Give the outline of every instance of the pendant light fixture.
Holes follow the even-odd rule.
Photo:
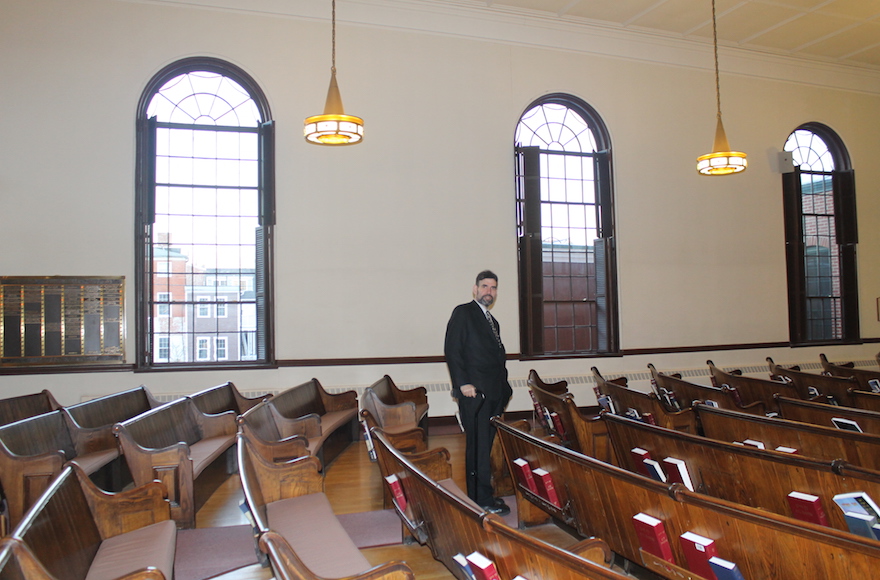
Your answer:
[[[698,157],[697,162],[697,172],[703,175],[726,175],[743,171],[747,168],[747,155],[741,152],[731,151],[722,122],[720,98],[720,88],[718,56],[717,26],[716,21],[715,0],[712,0],[712,15],[714,58],[716,90],[717,122],[714,144],[712,152]]]
[[[336,78],[336,1],[332,0],[332,56],[331,77],[323,114],[309,117],[305,119],[304,135],[308,142],[319,145],[337,146],[357,144],[362,141],[364,124],[361,118],[345,114]]]

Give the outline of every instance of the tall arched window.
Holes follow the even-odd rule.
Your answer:
[[[138,365],[142,367],[264,364],[273,362],[271,325],[272,265],[272,231],[274,216],[273,126],[266,98],[251,76],[232,64],[212,58],[192,58],[173,63],[155,76],[144,90],[137,110],[136,259]]]
[[[838,136],[829,128],[817,123],[809,123],[800,127],[789,136],[783,148],[792,154],[793,171],[783,175],[783,186],[789,296],[790,341],[796,344],[839,342],[859,340],[856,246],[858,242],[855,203],[854,174],[846,151]]]
[[[615,280],[615,264],[610,156],[610,138],[598,114],[584,102],[568,95],[557,94],[544,97],[529,106],[517,125],[515,139],[520,291],[521,353],[531,356],[571,355],[614,352],[618,349]]]

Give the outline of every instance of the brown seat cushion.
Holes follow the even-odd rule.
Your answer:
[[[189,450],[191,458],[193,462],[193,474],[195,478],[212,462],[221,455],[235,443],[235,435],[222,435],[201,440],[190,446]]]
[[[117,449],[110,449],[77,456],[70,461],[81,467],[86,474],[90,474],[94,473],[118,457],[119,453]]]
[[[111,580],[149,566],[157,567],[169,580],[173,577],[173,565],[175,553],[177,528],[174,520],[166,520],[123,534],[106,539],[100,545],[85,580]]]
[[[266,504],[269,527],[284,537],[302,561],[315,575],[327,578],[338,578],[356,575],[372,567],[354,544],[334,514],[325,494],[317,493],[278,501]]]

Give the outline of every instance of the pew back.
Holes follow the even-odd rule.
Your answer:
[[[77,425],[84,428],[97,428],[115,424],[150,410],[161,404],[144,385],[139,387],[111,394],[63,408]]]
[[[866,433],[880,434],[880,413],[859,408],[845,407],[798,399],[792,399],[784,397],[777,397],[780,417],[789,420],[842,429],[844,426],[838,426],[841,422],[834,419],[843,419],[856,422],[861,430]]]
[[[828,461],[841,459],[851,464],[874,470],[880,470],[880,435],[854,432],[778,418],[765,417],[710,407],[705,405],[696,405],[704,435],[709,438],[728,442],[750,440],[760,441],[769,449],[774,449],[779,446],[794,448],[802,455]]]
[[[837,530],[807,523],[796,522],[787,517],[687,491],[681,484],[667,485],[613,466],[515,430],[496,420],[498,434],[508,459],[522,457],[535,466],[543,467],[552,474],[562,507],[555,516],[564,516],[583,537],[595,536],[604,539],[615,552],[660,573],[670,569],[641,551],[638,536],[632,522],[633,515],[644,512],[663,521],[676,562],[682,567],[687,559],[677,537],[688,531],[713,539],[720,557],[736,563],[746,578],[773,578],[777,580],[800,580],[804,578],[848,579],[870,577],[880,564],[880,543]]]
[[[207,388],[189,396],[201,412],[207,414],[217,414],[233,410],[239,416],[262,401],[272,396],[266,395],[255,397],[245,397],[231,381],[222,384]]]
[[[30,417],[60,409],[61,405],[56,400],[49,390],[44,390],[38,393],[35,393],[2,399],[0,399],[0,425],[11,423]]]
[[[743,375],[740,371],[728,372],[716,367],[712,360],[707,360],[713,385],[722,389],[726,386],[736,390],[743,404],[747,404],[757,401],[763,402],[766,411],[778,411],[775,394],[791,398],[800,398],[799,390],[790,382],[778,381]]]
[[[147,412],[121,422],[134,440],[144,448],[160,449],[175,445],[180,442],[190,445],[194,444],[202,438],[202,434],[199,428],[199,424],[192,415],[192,403],[190,399],[184,397],[159,406]]]
[[[860,389],[859,381],[853,377],[838,377],[806,372],[793,368],[784,367],[776,364],[771,357],[766,357],[771,377],[776,376],[793,383],[799,392],[799,399],[810,400],[818,396],[832,397],[842,406],[856,406],[854,401],[850,395],[849,389]]]
[[[604,379],[595,366],[591,368],[599,392],[610,398],[620,414],[631,408],[639,412],[642,416],[649,414],[659,426],[691,433],[697,433],[696,416],[693,409],[669,410],[654,392],[648,393],[628,388],[626,376],[608,380]]]
[[[671,467],[662,463],[668,456],[684,461],[696,491],[708,495],[786,516],[793,515],[786,496],[795,491],[819,496],[830,526],[846,532],[848,528],[843,513],[833,502],[835,494],[862,491],[880,500],[880,473],[839,462],[822,461],[804,456],[761,450],[660,428],[621,417],[605,415],[609,434],[624,468],[636,473],[644,471],[629,451],[636,446],[645,449],[670,474]]]
[[[869,369],[859,368],[838,364],[830,363],[824,353],[820,353],[820,361],[824,371],[833,376],[844,377],[855,377],[859,383],[859,390],[872,391],[871,381],[875,381],[880,382],[880,369]]]
[[[683,407],[691,406],[696,402],[702,402],[725,409],[732,409],[764,415],[766,411],[764,403],[760,401],[756,401],[745,404],[741,401],[738,392],[732,389],[725,389],[710,385],[701,385],[684,380],[679,376],[659,372],[652,363],[648,367],[652,375],[653,380],[658,388],[666,389],[673,392]]]

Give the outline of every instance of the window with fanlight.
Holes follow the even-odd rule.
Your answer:
[[[145,368],[224,364],[272,364],[272,238],[274,222],[274,145],[273,126],[267,100],[257,84],[243,69],[215,58],[188,58],[170,65],[155,75],[142,94],[137,113],[136,256],[138,367]]]
[[[556,94],[547,96],[531,104],[520,119],[515,132],[517,229],[519,255],[521,353],[528,356],[562,356],[616,352],[618,348],[614,232],[612,200],[610,140],[602,119],[588,104],[570,95]]]

